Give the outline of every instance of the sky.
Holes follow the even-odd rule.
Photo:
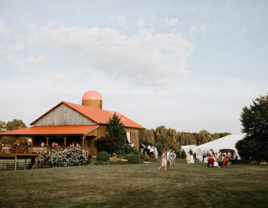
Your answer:
[[[198,132],[204,129],[212,133],[219,132],[241,133],[240,114],[244,106],[249,106],[252,101],[261,95],[267,95],[268,90],[268,40],[268,1],[264,0],[253,1],[245,0],[227,1],[213,0],[209,1],[153,0],[61,0],[0,0],[0,7],[0,121],[8,122],[13,119],[22,119],[27,125],[57,104],[62,101],[80,104],[84,93],[90,90],[98,91],[103,96],[103,109],[119,112],[148,129],[164,125],[165,127],[187,132]]]

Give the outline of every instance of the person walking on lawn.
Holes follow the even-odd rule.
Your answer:
[[[173,149],[171,149],[170,152],[168,160],[169,160],[169,168],[168,166],[169,170],[170,170],[175,167],[175,162],[176,154],[175,154]]]
[[[157,168],[160,170],[164,167],[165,167],[165,172],[167,170],[167,166],[166,168],[167,164],[166,155],[167,151],[164,151],[162,155],[162,160],[161,167]]]

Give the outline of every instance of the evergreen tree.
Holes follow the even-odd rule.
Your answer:
[[[186,158],[186,153],[184,149],[181,151],[181,158],[184,159]]]
[[[247,159],[250,157],[255,157],[253,158],[260,161],[261,159],[266,160],[268,159],[268,150],[267,152],[268,146],[268,94],[265,96],[261,96],[253,101],[253,104],[249,107],[243,107],[240,119],[242,123],[242,133],[246,133],[244,139],[239,141],[236,145],[236,147],[239,151],[239,155]]]
[[[108,136],[110,138],[116,138],[115,142],[116,148],[117,150],[121,150],[126,143],[126,138],[125,134],[126,134],[124,127],[124,125],[121,121],[121,117],[120,119],[115,112],[112,118],[109,118],[107,131],[108,133],[107,137]]]

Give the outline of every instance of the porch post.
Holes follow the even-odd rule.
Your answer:
[[[67,137],[63,137],[64,141],[64,146],[66,146],[66,141]]]
[[[19,137],[15,137],[16,141],[16,143],[17,145],[19,141]]]
[[[46,136],[46,146],[49,146],[49,138],[50,137]]]
[[[86,136],[81,136],[82,140],[82,147],[84,147],[84,141]]]

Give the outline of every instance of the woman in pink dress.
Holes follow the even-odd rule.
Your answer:
[[[161,168],[164,167],[165,167],[165,172],[166,170],[167,161],[166,158],[166,151],[164,151],[162,155],[162,163],[160,168],[159,166],[159,170],[163,169]]]

